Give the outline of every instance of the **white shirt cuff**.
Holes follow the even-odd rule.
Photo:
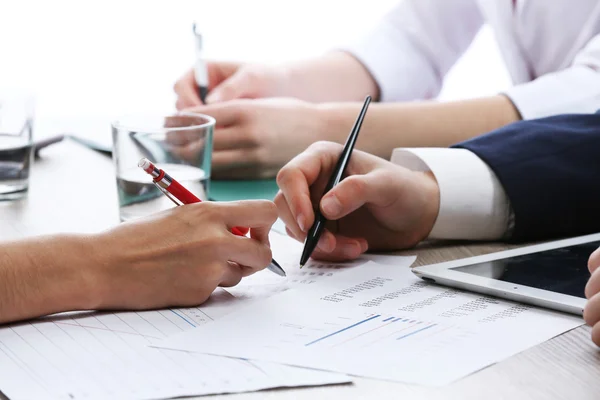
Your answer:
[[[533,119],[546,117],[559,114],[576,113],[593,113],[600,108],[600,72],[585,66],[576,66],[559,72],[545,75],[531,82],[512,87],[504,92],[511,100],[520,113],[523,119]]]
[[[471,152],[465,149],[429,148],[415,148],[411,149],[394,149],[391,161],[396,164],[415,171],[431,171],[437,180],[440,190],[440,208],[438,216],[430,235],[430,239],[496,240],[505,237],[509,231],[512,218],[512,213],[508,199],[500,182],[488,165]]]

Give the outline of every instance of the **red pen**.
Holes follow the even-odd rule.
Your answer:
[[[145,158],[142,158],[137,165],[141,168],[153,178],[153,182],[159,189],[164,194],[176,204],[177,206],[201,202],[201,200],[163,170],[155,166],[152,162]],[[285,272],[279,264],[273,259],[267,268],[279,276],[286,276]],[[250,228],[232,227],[232,233],[238,236],[246,236]]]

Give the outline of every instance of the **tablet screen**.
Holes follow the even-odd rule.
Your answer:
[[[585,298],[584,289],[590,274],[587,267],[588,258],[593,251],[600,247],[600,241],[596,241],[567,247],[549,250],[481,263],[458,267],[450,269],[466,273],[503,281],[578,297]]]

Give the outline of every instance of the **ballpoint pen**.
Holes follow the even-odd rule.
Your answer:
[[[203,37],[197,29],[196,23],[194,23],[193,28],[195,47],[195,52],[194,75],[200,97],[202,103],[206,104],[206,97],[208,93],[208,75],[206,63],[203,57]]]
[[[327,193],[340,182],[344,173],[351,156],[354,147],[366,112],[371,101],[371,97],[367,95],[363,106],[351,131],[326,187],[324,188],[323,196]],[[325,227],[327,220],[321,213],[318,206],[315,213],[315,220],[308,232],[300,262],[300,267],[304,266],[310,257],[316,247],[320,237]]]
[[[137,165],[141,168],[153,178],[153,182],[160,191],[164,194],[174,203],[178,206],[188,204],[201,202],[201,200],[163,170],[155,166],[152,162],[145,158],[142,158]],[[286,276],[285,271],[273,258],[267,269],[280,276]],[[232,233],[239,236],[245,236],[248,231],[248,228],[232,227]]]

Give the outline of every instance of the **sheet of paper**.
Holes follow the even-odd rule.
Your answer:
[[[427,385],[444,385],[583,324],[581,318],[489,297],[428,284],[414,276],[407,267],[384,265],[371,262],[316,284],[294,289],[257,303],[240,313],[235,312],[210,325],[187,333],[176,335],[160,344],[169,348],[252,359],[266,360],[375,378]]]
[[[229,301],[237,301],[220,289],[205,307],[138,312],[100,313],[65,313],[35,321],[0,328],[0,390],[12,400],[40,398],[47,399],[148,399],[207,394],[251,391],[276,387],[315,385],[349,382],[346,376],[258,361],[250,361],[152,348],[147,345],[157,344],[169,335],[190,330],[221,316],[228,308]]]
[[[301,269],[299,265],[303,244],[285,235],[272,231],[269,237],[274,258],[286,271],[287,277],[281,277],[267,271],[260,272],[245,279],[234,287],[225,289],[237,298],[243,301],[244,306],[248,305],[255,301],[264,299],[294,287],[312,285],[323,280],[327,280],[344,272],[355,268],[372,259],[380,263],[401,266],[410,266],[417,258],[413,256],[407,257],[391,255],[381,255],[367,254],[352,262],[336,263],[311,260]],[[240,304],[236,304],[231,310],[239,308]]]

